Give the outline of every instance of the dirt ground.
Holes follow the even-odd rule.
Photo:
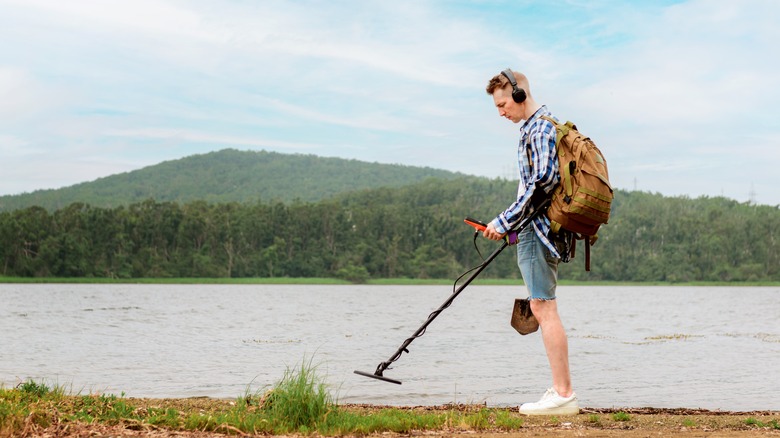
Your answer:
[[[721,437],[780,436],[780,411],[727,412],[690,409],[625,408],[615,409],[582,408],[580,415],[555,417],[525,417],[522,427],[517,431],[455,429],[440,431],[422,431],[405,434],[383,433],[374,436],[383,438],[416,437],[510,438],[515,437],[647,437]],[[191,438],[237,436],[242,435],[240,431],[225,429],[222,433],[157,429],[148,425],[129,423],[115,426],[108,426],[96,424],[56,424],[46,429],[25,431],[24,436],[47,437],[176,437]],[[185,399],[127,399],[138,407],[165,407],[187,412],[212,412],[230,408],[234,401],[205,398],[189,398]],[[480,405],[394,407],[418,412],[443,410],[478,410],[485,407]],[[341,407],[367,413],[389,407],[372,405],[341,405]]]

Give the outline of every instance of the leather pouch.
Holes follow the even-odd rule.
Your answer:
[[[511,325],[516,331],[522,335],[526,335],[534,332],[538,330],[539,324],[532,312],[530,306],[530,301],[527,299],[515,299],[511,320]]]

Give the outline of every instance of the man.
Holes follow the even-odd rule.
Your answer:
[[[490,80],[486,89],[487,93],[492,96],[499,115],[515,123],[521,123],[518,151],[518,161],[520,176],[517,200],[489,224],[483,234],[487,239],[500,240],[516,224],[526,216],[534,214],[534,205],[537,197],[549,197],[560,178],[555,153],[555,128],[550,122],[540,118],[543,114],[552,117],[546,106],[538,104],[531,94],[528,81],[525,75],[507,69]],[[557,268],[561,258],[556,242],[550,240],[550,221],[544,214],[540,214],[518,235],[518,264],[524,281],[529,291],[531,310],[538,321],[551,370],[553,385],[537,403],[524,403],[518,411],[527,415],[573,415],[579,412],[578,401],[572,387],[569,366],[567,337],[558,313],[555,292],[557,284]]]

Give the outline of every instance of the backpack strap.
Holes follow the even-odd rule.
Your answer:
[[[571,259],[575,257],[576,253],[576,244],[577,240],[583,240],[585,247],[585,270],[590,272],[590,267],[591,265],[590,260],[591,246],[595,241],[597,237],[596,235],[592,236],[583,235],[575,233],[572,233],[571,243],[567,244],[568,256],[564,258],[562,254],[562,261],[567,262]]]
[[[571,174],[572,170],[569,163],[562,163],[562,159],[565,154],[563,150],[559,147],[563,138],[568,134],[569,130],[573,128],[576,129],[570,121],[565,124],[560,124],[550,117],[545,115],[539,117],[549,122],[554,126],[556,133],[556,154],[558,155],[559,171],[561,182],[566,194],[570,199],[573,195],[573,187]]]
[[[584,240],[585,240],[585,269],[586,271],[590,271],[590,252],[591,244],[590,239],[586,237]]]
[[[563,125],[559,124],[556,120],[551,117],[545,115],[541,115],[540,118],[549,122],[553,125],[556,130],[556,146],[563,137],[567,134],[569,129],[567,125]]]

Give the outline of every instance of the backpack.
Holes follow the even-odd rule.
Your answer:
[[[559,168],[560,182],[553,192],[547,215],[551,223],[551,233],[557,233],[565,229],[573,233],[574,238],[567,254],[563,256],[565,261],[574,256],[575,240],[584,240],[586,245],[586,270],[590,271],[590,247],[596,240],[599,227],[608,222],[613,196],[613,190],[608,179],[608,172],[606,160],[601,152],[591,139],[580,133],[572,122],[568,121],[562,125],[549,116],[540,117],[552,123],[556,130],[556,152]]]

